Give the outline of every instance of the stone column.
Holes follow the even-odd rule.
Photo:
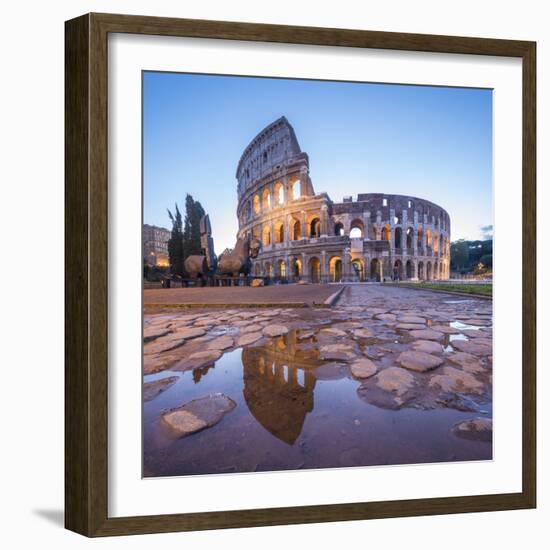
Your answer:
[[[328,208],[326,204],[323,204],[321,208],[321,228],[320,233],[321,233],[320,237],[327,237],[328,235],[329,230],[328,225]]]
[[[321,250],[320,267],[320,275],[321,283],[325,283],[329,281],[329,273],[327,259],[327,254],[325,250]]]
[[[305,211],[301,211],[301,230],[302,238],[307,238],[308,236],[307,220],[306,213]]]
[[[351,270],[352,270],[350,248],[345,248],[343,253],[342,260],[342,282],[350,282],[352,279],[352,275]]]
[[[310,282],[309,271],[309,267],[307,262],[307,258],[305,253],[301,253],[302,271],[302,279],[306,281]]]

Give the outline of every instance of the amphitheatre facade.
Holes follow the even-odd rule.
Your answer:
[[[291,282],[360,282],[364,281],[448,279],[450,262],[450,217],[444,209],[430,201],[411,196],[379,193],[360,193],[355,200],[345,196],[342,202],[333,202],[327,193],[315,193],[309,174],[309,156],[301,150],[293,128],[284,116],[262,130],[244,150],[237,167],[239,238],[247,237],[259,239],[262,244],[259,254],[252,261],[252,275]]]

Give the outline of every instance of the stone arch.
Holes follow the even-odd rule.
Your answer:
[[[384,225],[381,232],[381,240],[390,241],[391,239],[391,231],[389,226],[388,225]]]
[[[423,231],[422,227],[419,227],[417,233],[417,248],[422,254],[424,249],[423,242]]]
[[[414,266],[412,261],[407,259],[405,273],[407,279],[411,279],[413,278],[414,270]]]
[[[399,249],[403,248],[402,237],[402,228],[397,226],[394,230],[394,248],[398,248]]]
[[[424,268],[424,264],[421,260],[418,264],[418,278],[419,280],[423,280],[425,279]]]
[[[291,197],[292,200],[300,199],[301,195],[301,183],[300,179],[296,178],[294,178],[290,183]]]
[[[271,208],[271,196],[269,188],[266,187],[263,191],[262,196],[262,208],[265,212]]]
[[[431,229],[427,229],[426,232],[426,245],[428,248],[432,247],[433,242],[432,244],[433,233],[432,233]]]
[[[342,222],[336,222],[334,228],[334,234],[337,236],[344,236],[345,232],[344,231],[344,226]]]
[[[268,246],[271,244],[271,231],[269,226],[265,225],[263,229],[262,235],[262,239],[263,245]]]
[[[363,259],[361,258],[356,258],[352,260],[352,268],[354,271],[359,281],[361,282],[365,281],[365,263]]]
[[[372,224],[372,230],[374,238],[374,240],[381,240],[381,233],[376,224]]]
[[[261,209],[261,203],[260,199],[259,194],[256,193],[253,198],[253,211],[255,215],[258,215],[260,213]]]
[[[283,243],[285,239],[284,238],[284,223],[281,221],[279,221],[275,223],[274,230],[274,242],[277,243]]]
[[[284,186],[282,182],[279,181],[275,183],[274,190],[274,203],[278,205],[282,205],[285,203],[285,199]]]
[[[398,259],[394,262],[393,271],[393,279],[399,281],[403,279],[403,266],[402,261]]]
[[[312,238],[319,238],[321,233],[321,222],[319,217],[315,216],[310,220],[309,225],[309,237]]]
[[[302,238],[301,231],[301,224],[300,220],[296,219],[293,218],[292,222],[291,223],[291,232],[292,240],[297,241],[295,240],[299,240]]]
[[[408,249],[412,249],[413,245],[414,231],[412,227],[408,227],[406,233],[406,248]]]
[[[439,250],[440,240],[440,236],[437,234],[435,234],[433,238],[433,247],[434,253],[437,253]]]
[[[277,276],[281,279],[285,279],[287,274],[286,271],[286,262],[282,259],[281,259],[277,261]]]
[[[295,280],[299,280],[302,274],[302,263],[300,259],[296,258],[292,263],[292,274],[295,279]]]
[[[426,265],[426,280],[432,280],[432,266],[431,262],[428,261]]]
[[[309,270],[312,283],[321,283],[321,263],[318,257],[314,256],[309,259]]]
[[[373,258],[370,263],[370,278],[376,281],[380,282],[382,279],[382,266],[381,261],[377,258]]]
[[[439,270],[438,263],[436,260],[433,265],[433,269],[432,276],[433,280],[438,279],[439,274]]]
[[[350,238],[364,238],[365,234],[364,229],[364,224],[362,220],[359,219],[355,219],[351,222],[350,227]]]
[[[342,279],[342,261],[341,257],[337,256],[332,256],[329,261],[329,270],[330,278],[331,282],[340,282]]]
[[[440,279],[444,279],[445,278],[444,265],[442,261],[439,266],[439,277]]]
[[[271,279],[272,277],[273,279],[273,268],[271,263],[269,262],[265,262],[264,266],[265,276]]]

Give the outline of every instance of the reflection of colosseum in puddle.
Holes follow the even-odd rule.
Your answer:
[[[242,353],[244,387],[243,394],[250,412],[263,427],[280,440],[290,445],[294,444],[301,432],[307,414],[313,410],[314,402],[314,391],[316,380],[311,370],[312,358],[305,356],[301,358],[296,356],[296,340],[294,332],[284,337],[274,339],[264,347],[245,348]]]
[[[301,151],[294,130],[284,116],[261,131],[248,146],[242,155],[237,169],[239,237],[250,235],[262,241],[262,250],[251,266],[254,275],[292,281],[303,280],[313,282],[361,281],[397,278],[402,279],[447,279],[449,275],[450,253],[450,219],[445,210],[431,202],[411,196],[371,193],[359,194],[355,202],[348,196],[340,203],[334,203],[326,193],[316,194],[309,176],[309,160],[307,154]]]

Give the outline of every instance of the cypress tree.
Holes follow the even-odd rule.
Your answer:
[[[171,236],[168,242],[168,249],[170,268],[173,275],[184,276],[184,242],[182,228],[182,216],[176,203],[174,216],[168,208],[168,214],[172,223],[172,227]]]

